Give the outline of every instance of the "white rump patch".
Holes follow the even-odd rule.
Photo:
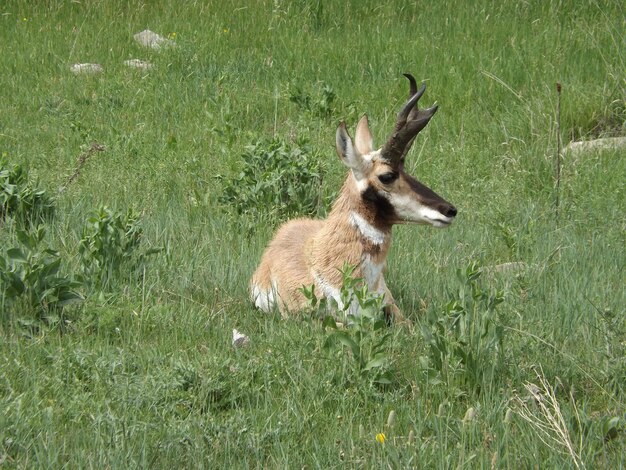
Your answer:
[[[372,225],[364,219],[361,215],[354,211],[350,212],[350,223],[355,227],[356,227],[361,234],[372,243],[376,245],[382,245],[385,241],[385,233],[381,231]]]
[[[272,281],[272,288],[268,290],[262,289],[256,284],[252,286],[252,299],[256,307],[264,312],[268,313],[272,311],[275,307],[276,298],[275,293],[275,286]]]

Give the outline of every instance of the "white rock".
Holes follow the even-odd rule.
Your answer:
[[[70,67],[70,71],[75,74],[94,74],[101,73],[105,70],[100,64],[92,63],[84,63],[80,64],[74,64]]]
[[[134,35],[134,39],[142,46],[151,48],[157,50],[161,49],[163,47],[172,47],[176,44],[173,41],[162,36],[147,29],[143,31]]]
[[[235,329],[233,329],[232,338],[232,344],[235,348],[240,347],[248,345],[250,341],[250,338],[244,334]]]
[[[131,60],[126,60],[125,59],[124,64],[129,67],[134,68],[146,70],[151,69],[154,65],[149,62],[138,59],[129,59]]]
[[[626,137],[613,137],[611,138],[603,138],[586,141],[579,141],[571,142],[565,147],[564,152],[565,153],[579,154],[585,152],[620,149],[626,149]]]

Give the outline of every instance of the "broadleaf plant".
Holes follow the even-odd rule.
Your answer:
[[[356,374],[372,383],[380,385],[388,385],[393,383],[393,372],[390,348],[391,332],[387,327],[387,323],[383,308],[384,295],[370,291],[362,278],[354,276],[355,266],[345,263],[342,268],[342,285],[340,291],[340,306],[334,301],[325,299],[319,300],[315,294],[314,285],[302,289],[303,294],[309,300],[311,308],[324,317],[322,325],[327,334],[323,347],[328,352],[338,352],[344,360],[348,362]],[[350,353],[348,357],[343,354],[343,348],[338,346],[346,347]]]
[[[33,316],[37,319],[51,321],[62,317],[63,309],[69,304],[82,301],[83,297],[78,291],[82,284],[70,276],[61,273],[62,259],[58,251],[45,247],[44,241],[45,233],[45,227],[40,225],[36,229],[29,231],[18,229],[16,233],[19,245],[6,250],[0,258],[0,299],[4,320],[11,320],[15,317],[26,316]]]

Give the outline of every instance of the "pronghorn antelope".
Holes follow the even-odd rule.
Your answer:
[[[384,295],[384,308],[388,319],[401,320],[402,315],[386,285],[383,275],[391,239],[392,225],[403,223],[429,224],[437,228],[450,225],[457,213],[456,208],[427,187],[405,172],[405,158],[416,136],[428,123],[437,110],[437,105],[427,109],[418,109],[417,103],[425,90],[425,85],[418,91],[415,79],[410,74],[405,74],[410,83],[409,99],[398,114],[395,128],[384,146],[375,151],[366,115],[357,124],[354,143],[342,121],[336,133],[336,150],[341,160],[350,170],[327,220],[295,219],[281,226],[267,248],[250,283],[251,297],[256,306],[265,312],[277,307],[283,315],[307,308],[307,301],[301,290],[303,286],[315,285],[315,293],[336,301],[342,309],[340,294],[342,278],[341,268],[345,262],[356,267],[353,275],[363,278],[370,291]]]

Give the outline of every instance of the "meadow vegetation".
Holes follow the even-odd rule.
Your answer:
[[[281,0],[32,2],[13,0],[0,4],[0,327],[0,467],[225,468],[622,468],[626,465],[625,156],[622,149],[563,156],[559,212],[555,213],[556,83],[562,83],[560,130],[563,141],[626,134],[624,8],[622,1],[486,1],[450,2]],[[344,328],[311,312],[287,319],[256,312],[248,300],[247,282],[276,226],[290,216],[324,216],[346,173],[334,151],[335,130],[342,119],[351,130],[366,112],[378,145],[383,143],[407,94],[406,71],[427,82],[424,105],[437,101],[440,110],[418,139],[408,158],[409,171],[459,208],[455,223],[447,230],[405,226],[395,228],[386,281],[411,325],[384,327],[375,315],[377,299],[364,290],[355,294],[371,314]],[[174,40],[177,46],[156,51],[140,48],[131,37],[146,27]],[[83,61],[102,64],[102,74],[73,75],[69,66]],[[233,327],[251,337],[246,348],[231,347]],[[129,69],[122,62],[133,57],[152,62],[151,70]]]

